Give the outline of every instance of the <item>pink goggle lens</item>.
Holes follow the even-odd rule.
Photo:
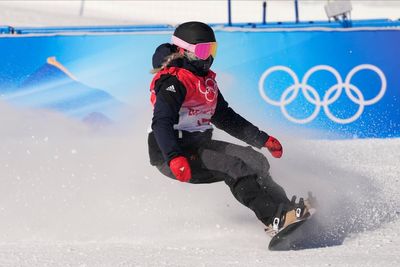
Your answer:
[[[215,59],[217,47],[217,43],[215,42],[211,42],[209,43],[200,43],[195,45],[195,47],[194,52],[196,56],[204,60],[208,58],[210,55],[214,57]]]

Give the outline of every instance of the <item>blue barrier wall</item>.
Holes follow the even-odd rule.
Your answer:
[[[356,137],[400,137],[400,53],[398,47],[400,40],[400,31],[395,27],[399,24],[380,20],[371,22],[353,22],[353,28],[343,29],[337,24],[327,24],[304,23],[303,27],[294,27],[271,25],[240,24],[229,27],[214,24],[219,45],[217,55],[213,68],[216,72],[220,89],[233,107],[250,120],[264,128],[279,126],[289,130],[304,130],[313,132],[319,137],[351,138]],[[101,117],[106,120],[117,121],[121,110],[142,104],[149,99],[148,87],[152,77],[150,73],[152,55],[156,47],[163,42],[169,42],[173,28],[166,25],[151,25],[142,27],[52,28],[6,28],[15,34],[0,35],[0,91],[3,100],[16,105],[53,109],[84,120]]]

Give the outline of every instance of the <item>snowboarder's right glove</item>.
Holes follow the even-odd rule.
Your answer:
[[[178,180],[182,182],[188,182],[191,178],[191,169],[187,159],[183,156],[179,156],[174,158],[170,161],[169,166],[172,172],[177,179]]]
[[[272,156],[276,158],[280,158],[282,156],[283,150],[282,146],[278,140],[272,136],[269,136],[269,137],[264,145],[264,147],[266,147],[272,155]]]

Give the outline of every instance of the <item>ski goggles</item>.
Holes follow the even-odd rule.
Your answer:
[[[210,55],[214,57],[215,58],[217,47],[217,42],[200,43],[196,44],[190,44],[175,36],[172,36],[172,43],[177,46],[194,53],[197,57],[203,60],[207,59]]]

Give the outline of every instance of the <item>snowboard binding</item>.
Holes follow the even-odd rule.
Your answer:
[[[274,236],[289,225],[297,222],[305,220],[311,215],[310,211],[315,209],[313,208],[316,202],[316,198],[312,196],[311,192],[308,193],[308,197],[305,201],[304,198],[300,198],[298,203],[296,203],[296,196],[294,195],[291,200],[289,204],[282,203],[279,205],[271,224],[266,227],[265,231],[269,236]]]

